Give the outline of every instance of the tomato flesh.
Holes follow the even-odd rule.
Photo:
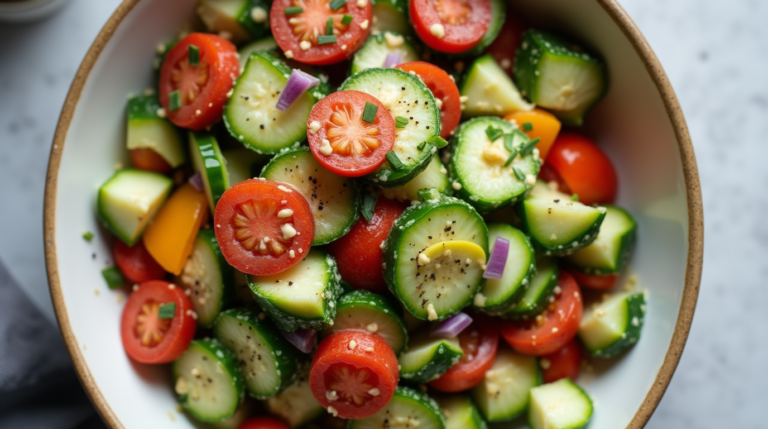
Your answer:
[[[617,192],[618,182],[616,171],[612,163],[605,153],[593,142],[586,137],[573,133],[563,133],[558,136],[545,161],[557,172],[573,193],[578,194],[579,200],[586,205],[610,203],[614,201]]]
[[[526,30],[526,26],[519,16],[512,11],[508,9],[503,26],[493,43],[487,48],[487,52],[491,54],[503,70],[511,77],[513,76],[513,70],[515,55],[524,31]]]
[[[137,149],[130,150],[131,161],[132,165],[136,168],[144,170],[151,171],[163,174],[168,173],[172,167],[165,159],[152,149],[148,148],[141,148]]]
[[[415,72],[432,92],[436,99],[440,100],[441,128],[441,137],[447,138],[453,133],[459,122],[461,115],[461,110],[460,93],[456,84],[452,78],[443,70],[436,66],[426,62],[418,61],[399,64],[396,68],[409,72]]]
[[[252,418],[246,421],[239,425],[237,429],[290,429],[290,426],[286,423],[278,418],[270,416],[263,416],[259,417]]]
[[[133,246],[129,246],[119,240],[115,240],[113,253],[115,259],[115,263],[130,284],[136,284],[151,280],[160,280],[165,277],[166,271],[154,259],[147,250],[142,241],[140,241]]]
[[[492,365],[498,349],[499,337],[498,332],[490,320],[475,317],[475,321],[458,336],[463,353],[461,360],[438,379],[429,382],[429,386],[437,390],[450,393],[463,391],[473,388],[482,381],[486,372]]]
[[[410,16],[417,34],[425,44],[436,50],[447,53],[459,53],[467,50],[476,45],[487,31],[490,24],[491,12],[490,0],[410,0],[409,5]]]
[[[616,284],[618,280],[618,274],[598,275],[591,275],[582,273],[575,271],[570,271],[571,274],[579,285],[579,286],[598,290],[607,290],[613,288]]]
[[[543,371],[543,379],[544,383],[551,383],[564,378],[569,378],[573,381],[577,381],[580,371],[583,350],[578,340],[573,339],[560,349],[550,354],[541,357],[540,362]]]

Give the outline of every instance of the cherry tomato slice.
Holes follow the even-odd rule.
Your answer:
[[[563,133],[558,136],[546,159],[546,163],[552,166],[556,170],[573,193],[578,194],[579,200],[586,205],[610,203],[615,199],[618,185],[616,171],[611,161],[597,145],[586,137],[573,133]]]
[[[452,134],[459,122],[461,115],[461,110],[460,93],[455,82],[448,73],[436,66],[426,62],[416,61],[401,64],[396,67],[407,72],[412,72],[416,73],[432,92],[435,97],[439,101],[441,117],[441,137],[446,138]]]
[[[515,55],[524,31],[526,30],[526,25],[515,12],[508,8],[504,24],[498,35],[492,44],[488,47],[486,52],[491,54],[503,70],[511,77],[513,76],[513,70]]]
[[[314,237],[314,219],[308,202],[298,191],[288,184],[260,179],[249,179],[236,184],[224,192],[216,207],[214,216],[215,234],[223,255],[229,264],[241,272],[260,276],[276,274],[286,270],[300,261],[310,248]]]
[[[178,358],[187,348],[194,336],[197,325],[193,315],[193,307],[191,301],[184,293],[183,289],[167,281],[152,280],[140,284],[137,290],[130,295],[122,313],[121,330],[122,343],[127,354],[136,361],[149,364],[157,364],[168,363]],[[167,319],[160,319],[158,314],[160,305],[175,304],[174,317]]]
[[[355,0],[350,0],[335,11],[330,7],[331,0],[275,0],[272,4],[270,15],[271,30],[277,43],[287,57],[303,63],[318,65],[325,65],[337,63],[351,57],[362,45],[370,34],[372,22],[372,7],[370,1],[365,1],[363,6]],[[333,21],[333,35],[335,40],[325,43],[327,22],[330,17]],[[352,21],[347,25],[341,23],[345,15],[352,15]]]
[[[198,131],[214,124],[220,119],[227,99],[227,94],[232,88],[235,80],[239,74],[239,63],[236,47],[229,41],[213,34],[192,33],[177,44],[167,53],[160,72],[159,85],[159,100],[166,112],[167,118],[177,126]],[[189,62],[191,45],[199,49],[199,65],[194,65]],[[177,92],[180,107],[172,109],[170,103],[170,95]]]
[[[150,148],[141,148],[130,150],[131,162],[134,167],[140,169],[164,174],[170,171],[172,167],[165,159]]]
[[[133,246],[129,246],[119,240],[115,240],[113,252],[115,260],[115,263],[130,284],[136,284],[151,280],[160,280],[165,277],[166,272],[150,254],[141,240]]]
[[[410,0],[409,5],[410,16],[417,34],[425,44],[436,50],[447,53],[458,53],[468,50],[478,43],[489,28],[491,15],[491,9],[490,0]]]
[[[569,271],[576,281],[579,286],[599,290],[607,290],[612,288],[617,284],[619,274],[597,275],[584,274],[574,270],[575,271]]]
[[[239,425],[237,429],[291,429],[289,425],[278,418],[270,416],[262,416],[258,417],[252,418],[246,421]]]
[[[549,184],[554,182],[557,186],[556,190],[563,193],[568,194],[572,194],[570,189],[558,172],[555,168],[545,162],[541,167],[538,176],[538,178]]]
[[[332,407],[338,412],[338,417],[349,419],[360,419],[373,415],[387,404],[393,395],[399,379],[398,361],[393,351],[385,341],[377,335],[359,331],[343,331],[330,335],[319,344],[312,361],[309,379],[312,394],[325,408]]]
[[[569,378],[573,381],[577,380],[579,376],[582,356],[582,348],[578,340],[573,339],[560,349],[552,353],[541,357],[539,361],[543,371],[543,383],[551,383],[564,378]]]
[[[394,221],[402,214],[407,206],[394,200],[379,197],[376,204],[370,223],[362,217],[355,223],[349,233],[328,245],[328,251],[336,259],[339,272],[343,279],[357,289],[363,289],[379,293],[385,293],[387,289],[382,270],[383,257],[380,245],[385,240]]]
[[[582,315],[583,307],[581,292],[576,282],[568,272],[561,272],[558,288],[555,289],[555,299],[545,311],[533,320],[525,321],[505,322],[501,328],[501,335],[510,346],[517,352],[528,355],[539,356],[555,352],[576,336]]]
[[[492,365],[498,350],[499,336],[498,331],[488,319],[476,317],[472,324],[459,335],[459,340],[463,353],[461,360],[438,379],[429,382],[429,386],[437,390],[450,393],[464,391],[472,388],[481,382],[486,372]]]
[[[315,104],[307,120],[309,146],[316,159],[327,169],[337,174],[347,177],[359,177],[375,171],[385,161],[387,152],[393,147],[395,138],[395,123],[393,117],[380,101],[368,94],[358,91],[339,91],[331,94]],[[363,113],[368,105],[376,106],[376,113],[371,122],[364,120]]]

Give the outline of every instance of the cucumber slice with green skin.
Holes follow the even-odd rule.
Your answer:
[[[213,230],[201,229],[194,243],[192,253],[185,264],[179,279],[180,286],[190,291],[190,298],[197,316],[198,325],[206,328],[211,327],[218,314],[226,307],[233,302],[235,296],[234,275],[234,270],[226,261],[221,251]]]
[[[199,429],[236,429],[252,415],[253,415],[256,410],[256,405],[255,401],[246,398],[240,405],[233,416],[215,423],[201,423],[194,426]]]
[[[486,48],[492,44],[499,34],[506,18],[506,2],[503,0],[491,0],[491,19],[487,31],[476,45],[464,53],[459,54],[459,56],[466,56],[475,57],[480,55],[484,52]]]
[[[361,200],[356,183],[353,179],[337,175],[324,168],[316,159],[307,146],[301,146],[287,149],[277,155],[266,165],[262,171],[261,177],[271,180],[288,183],[294,186],[307,200],[312,210],[315,221],[315,231],[313,246],[327,244],[347,234],[359,217]]]
[[[275,40],[272,36],[268,36],[247,44],[238,49],[239,58],[241,71],[245,69],[246,64],[252,53],[263,51],[270,51],[274,52],[277,50],[278,46]]]
[[[185,352],[172,364],[172,373],[176,392],[179,396],[179,403],[191,414],[199,420],[206,422],[215,422],[232,417],[235,413],[244,396],[244,381],[235,354],[216,339],[206,339],[192,340]]]
[[[532,318],[541,313],[549,305],[552,294],[559,281],[559,271],[557,263],[554,259],[541,256],[536,259],[536,272],[525,291],[518,302],[504,315],[505,318],[518,320]]]
[[[371,0],[373,12],[373,17],[372,34],[387,31],[391,31],[402,34],[409,34],[411,30],[408,23],[408,2],[405,0]]]
[[[258,318],[260,311],[256,309],[240,308],[225,311],[219,315],[213,328],[213,334],[218,340],[235,353],[245,380],[246,391],[256,399],[265,399],[273,396],[284,390],[295,381],[302,357],[297,349],[285,340],[270,320]]]
[[[477,408],[469,397],[461,394],[455,395],[445,395],[435,396],[435,399],[443,411],[446,418],[446,429],[487,429],[487,425]]]
[[[447,170],[440,160],[439,156],[435,154],[426,169],[411,180],[405,184],[397,187],[381,189],[382,194],[387,198],[410,202],[419,201],[418,195],[418,191],[422,189],[433,188],[442,193],[450,195],[452,190],[447,172]]]
[[[161,174],[143,170],[133,169],[124,169],[118,171],[99,188],[97,199],[97,208],[99,217],[113,234],[127,245],[131,246],[138,242],[144,231],[168,197],[173,185],[173,180]]]
[[[400,376],[403,381],[414,383],[425,383],[438,378],[459,362],[463,353],[457,337],[448,339],[430,337],[428,328],[415,334],[408,343],[408,348],[398,359],[400,366]]]
[[[427,86],[416,76],[395,68],[371,68],[350,76],[341,86],[339,90],[358,90],[374,96],[389,110],[393,117],[400,116],[409,118],[409,123],[403,128],[398,129],[392,151],[400,160],[403,165],[402,169],[396,171],[387,160],[379,169],[363,178],[367,182],[384,187],[400,186],[411,180],[427,167],[436,149],[432,144],[425,144],[419,150],[419,145],[440,133],[440,112],[436,105],[434,96]]]
[[[505,345],[500,344],[497,355],[490,369],[486,372],[482,382],[471,390],[472,397],[483,415],[488,422],[497,422],[511,420],[525,412],[529,404],[529,391],[542,383],[542,377],[538,362],[535,357],[518,354]]]
[[[528,30],[523,35],[520,46],[516,52],[514,67],[515,80],[522,93],[534,103],[549,110],[567,125],[582,125],[587,111],[602,98],[607,88],[607,74],[603,61],[580,48],[574,49],[575,44],[558,36],[538,30]]]
[[[494,223],[488,225],[489,237],[489,243],[492,252],[497,236],[509,240],[509,251],[502,278],[498,279],[487,279],[473,302],[478,310],[491,315],[501,315],[506,313],[512,308],[516,306],[520,298],[526,291],[536,271],[534,250],[527,236],[515,228],[506,224]]]
[[[209,31],[217,34],[228,33],[234,43],[246,41],[252,38],[259,38],[269,34],[269,12],[271,8],[271,1],[253,0],[200,0],[197,9],[197,13]]]
[[[512,124],[497,117],[480,117],[469,120],[462,125],[453,136],[452,154],[449,166],[450,175],[454,178],[455,195],[470,203],[483,213],[514,204],[530,190],[535,182],[542,162],[536,149],[523,156],[517,155],[509,165],[505,165],[510,155],[504,144],[504,137],[500,137],[492,143],[485,133],[489,126],[500,129],[505,133],[519,133]],[[523,137],[516,139],[515,149],[519,149],[527,140],[522,133]]]
[[[259,305],[273,320],[279,328],[288,331],[294,331],[298,329],[308,329],[321,330],[333,325],[337,309],[337,301],[341,291],[340,280],[335,260],[323,250],[314,247],[302,261],[285,271],[271,276],[248,276],[248,283]]]
[[[157,115],[161,106],[156,95],[137,95],[129,99],[128,104],[127,134],[126,145],[128,150],[139,149],[151,149],[159,155],[173,168],[180,166],[186,161],[182,140],[179,132],[170,121]]]
[[[215,210],[216,204],[223,194],[230,186],[229,178],[225,162],[218,144],[216,140],[212,135],[190,132],[189,136],[190,146],[190,152],[195,171],[201,175],[209,205],[212,214]]]
[[[534,106],[526,101],[522,96],[513,82],[489,53],[475,60],[467,72],[460,88],[461,95],[465,98],[463,114],[466,116],[501,115],[514,111],[527,111],[532,110]]]
[[[579,336],[586,348],[594,357],[614,357],[633,345],[639,340],[645,316],[645,294],[641,292],[615,294],[596,306],[593,311],[586,311],[579,327]]]
[[[320,336],[325,337],[335,332],[350,330],[356,330],[374,333],[383,338],[392,348],[395,354],[399,355],[403,350],[408,342],[408,332],[401,316],[402,312],[398,305],[381,295],[363,290],[356,290],[342,295],[337,304],[337,313],[333,325],[322,332]]]
[[[482,282],[483,269],[478,260],[480,255],[463,255],[457,264],[453,252],[441,252],[427,262],[418,256],[434,246],[453,242],[468,243],[467,247],[476,246],[481,249],[483,263],[488,252],[488,232],[483,220],[474,208],[465,202],[451,197],[439,196],[435,198],[410,207],[393,223],[383,249],[385,279],[391,292],[399,299],[408,312],[421,320],[442,320],[457,313],[471,302]],[[455,253],[468,253],[463,250]]]
[[[297,380],[285,390],[275,396],[268,398],[265,404],[267,411],[271,414],[279,417],[285,421],[292,428],[297,428],[301,427],[325,413],[325,409],[315,398],[311,391],[308,380],[309,370],[309,365],[305,365],[303,369],[299,370]]]
[[[593,405],[589,396],[576,384],[567,378],[533,388],[530,393],[531,399],[531,404],[528,415],[528,421],[531,429],[580,429],[587,425],[593,413]]]
[[[347,429],[379,429],[383,428],[392,429],[446,429],[445,416],[436,401],[420,391],[403,386],[397,388],[390,402],[378,412],[372,416],[357,420],[349,420]]]
[[[548,256],[568,256],[590,245],[597,237],[607,211],[605,207],[595,207],[587,206],[577,201],[572,201],[571,197],[557,191],[550,190],[544,182],[538,181],[525,201],[517,207],[523,230],[528,234],[536,250]]]
[[[229,178],[230,186],[241,181],[249,179],[258,176],[263,167],[267,164],[270,159],[267,155],[260,154],[245,148],[227,150],[221,151],[225,161],[226,167]]]
[[[620,273],[625,267],[630,258],[636,239],[637,223],[626,210],[612,205],[606,205],[607,212],[596,239],[592,244],[566,258],[568,265],[583,273],[593,275],[604,275]]]
[[[390,31],[386,31],[376,34],[372,34],[355,54],[352,60],[350,73],[353,74],[371,68],[379,68],[384,67],[384,63],[388,54],[397,54],[401,55],[401,63],[416,61],[420,59],[417,51],[410,38],[401,33]]]

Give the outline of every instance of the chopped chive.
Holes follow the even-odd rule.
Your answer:
[[[504,141],[503,143],[506,150],[511,153],[513,152],[517,152],[514,147],[515,145],[514,146],[515,141],[514,134],[505,134],[504,137]]]
[[[322,45],[335,43],[337,41],[337,37],[334,35],[321,35],[317,36],[318,45]]]
[[[200,51],[198,47],[194,45],[189,45],[189,53],[188,51],[189,64],[193,66],[197,66],[199,65],[200,55]]]
[[[422,151],[425,147],[427,143],[425,140],[417,145],[417,149],[420,151]]]
[[[363,202],[361,210],[361,213],[368,223],[372,220],[375,206],[378,198],[378,194],[374,192],[366,192],[363,196]]]
[[[435,188],[422,188],[417,191],[417,195],[419,199],[424,202],[436,199],[440,196],[440,192]]]
[[[393,151],[388,151],[390,152],[387,152],[386,158],[389,162],[394,170],[401,170],[405,168],[405,166],[399,158]]]
[[[331,9],[335,11],[342,7],[343,6],[347,3],[347,0],[332,0],[330,4]]]
[[[571,196],[571,200],[575,202],[578,202],[579,200],[579,196],[578,194],[574,194]]]
[[[303,8],[299,7],[291,7],[284,9],[285,16],[286,15],[292,15],[299,14],[303,12]]]
[[[372,123],[375,119],[378,110],[378,106],[372,103],[366,102],[363,113],[362,118],[363,122]]]
[[[505,167],[509,166],[518,154],[518,153],[517,149],[513,148],[512,149],[510,152],[510,155],[506,161],[504,165]]]
[[[176,304],[172,302],[170,303],[164,304],[159,307],[158,314],[158,319],[172,319],[174,316],[176,308]]]
[[[485,131],[486,134],[490,141],[493,142],[504,134],[502,130],[499,128],[492,126],[488,126]]]
[[[178,90],[171,92],[169,96],[169,107],[171,111],[175,111],[181,107],[181,99],[180,94]]]
[[[526,131],[532,131],[533,129],[533,124],[530,122],[527,122],[523,123],[523,130]]]
[[[351,15],[345,14],[342,19],[341,22],[343,25],[348,25],[352,22],[353,18],[353,16]]]
[[[89,242],[94,238],[94,234],[92,232],[88,231],[86,231],[86,232],[82,234],[82,238]]]
[[[332,35],[333,33],[333,18],[331,17],[329,17],[326,22],[326,29],[325,31],[326,35]]]
[[[107,284],[110,289],[113,289],[121,287],[125,284],[125,280],[122,273],[118,268],[114,267],[109,267],[104,269],[101,273]]]
[[[537,137],[537,138],[531,140],[525,143],[521,146],[520,151],[521,155],[525,156],[526,155],[532,152],[536,145],[540,140],[541,139]]]
[[[440,149],[448,145],[447,141],[441,137],[437,135],[435,135],[427,139],[427,143],[431,144]]]
[[[395,117],[395,122],[396,128],[403,128],[409,123],[409,119],[405,117],[399,116]]]
[[[517,167],[513,167],[513,171],[516,178],[522,181],[523,180],[525,180],[525,174]]]

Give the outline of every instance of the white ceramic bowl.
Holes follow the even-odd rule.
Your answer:
[[[639,221],[639,240],[632,266],[641,287],[649,291],[648,313],[640,342],[624,357],[597,369],[597,373],[581,380],[595,401],[595,413],[589,429],[640,428],[647,422],[670,380],[685,343],[697,297],[702,262],[703,232],[702,206],[694,155],[680,108],[658,61],[632,22],[614,0],[516,0],[513,9],[523,11],[535,24],[578,36],[605,57],[611,77],[608,95],[590,115],[586,131],[606,150],[618,168],[620,179],[619,204],[628,207]],[[194,0],[125,0],[98,36],[78,72],[62,112],[51,153],[45,203],[45,232],[47,265],[52,296],[62,332],[86,390],[107,423],[114,428],[144,428],[168,426],[173,419],[177,428],[193,427],[191,422],[178,413],[167,366],[152,367],[133,363],[124,354],[119,334],[123,295],[107,290],[99,271],[111,262],[110,250],[93,213],[96,190],[113,172],[117,162],[127,162],[123,143],[126,94],[140,92],[151,84],[152,64],[156,44],[170,36],[193,16]],[[91,244],[81,238],[83,231],[100,231]]]

